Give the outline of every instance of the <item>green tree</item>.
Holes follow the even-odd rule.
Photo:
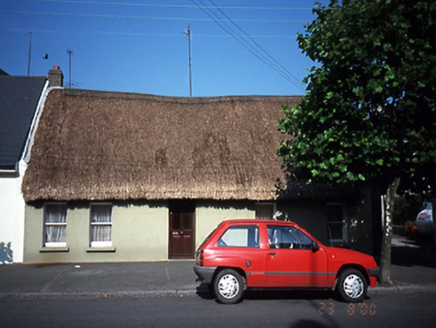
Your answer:
[[[284,118],[279,121],[280,131],[288,136],[280,142],[278,153],[286,164],[293,168],[292,175],[298,179],[306,179],[310,182],[357,186],[362,183],[377,188],[386,196],[385,211],[386,215],[381,248],[382,283],[391,283],[390,276],[393,202],[396,192],[407,191],[433,192],[435,187],[436,141],[436,2],[432,0],[344,0],[340,2],[333,0],[327,7],[317,4],[314,10],[318,17],[306,27],[305,33],[297,36],[300,49],[317,64],[310,69],[306,79],[307,91],[300,104],[290,108],[283,106]]]

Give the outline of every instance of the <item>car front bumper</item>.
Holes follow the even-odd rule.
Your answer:
[[[380,268],[377,268],[373,269],[368,269],[368,272],[370,276],[370,286],[372,287],[376,287],[376,282],[379,281],[381,273],[380,272]]]
[[[203,282],[201,283],[209,284],[211,283],[215,272],[217,268],[218,267],[208,267],[196,265],[193,268],[194,271],[198,278],[197,280]]]

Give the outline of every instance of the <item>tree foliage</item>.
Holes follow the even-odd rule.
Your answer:
[[[300,104],[292,108],[283,107],[284,117],[279,124],[281,131],[289,136],[280,142],[278,152],[285,162],[295,167],[294,174],[299,178],[305,178],[315,182],[338,184],[348,184],[369,183],[386,190],[395,178],[401,178],[401,188],[409,190],[427,190],[429,186],[435,187],[436,139],[436,2],[432,0],[344,0],[340,3],[332,0],[328,7],[318,6],[314,10],[318,17],[307,26],[305,33],[297,36],[299,48],[318,65],[311,68],[307,77],[307,91]]]

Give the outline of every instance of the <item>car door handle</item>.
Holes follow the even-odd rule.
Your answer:
[[[270,252],[267,254],[272,255],[276,255],[276,253],[274,252]]]

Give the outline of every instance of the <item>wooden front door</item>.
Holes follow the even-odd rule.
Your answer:
[[[182,201],[178,202],[171,202],[169,208],[169,259],[190,259],[194,258],[195,248],[195,237],[194,233],[195,221],[195,205],[191,202],[187,202]]]

